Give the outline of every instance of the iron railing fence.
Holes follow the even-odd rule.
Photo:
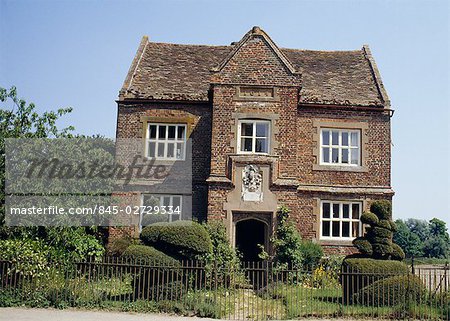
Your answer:
[[[350,269],[338,271],[321,267],[306,270],[289,267],[277,267],[273,262],[247,262],[238,267],[215,263],[206,264],[196,261],[186,261],[170,265],[111,257],[107,257],[101,260],[64,263],[60,262],[0,261],[0,306],[19,304],[32,306],[75,307],[90,307],[142,311],[160,311],[233,320],[271,320],[298,319],[314,317],[327,318],[426,320],[450,320],[450,272],[448,266],[416,267],[406,273],[380,272],[363,273]]]

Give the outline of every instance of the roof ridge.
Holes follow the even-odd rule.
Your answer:
[[[230,48],[234,46],[230,45],[217,45],[199,44],[183,44],[177,43],[159,42],[149,42],[149,44],[160,44],[164,45],[181,46],[189,46],[206,47],[230,47]]]
[[[389,108],[391,107],[391,103],[388,95],[386,91],[379,71],[376,63],[373,57],[370,49],[368,45],[366,43],[362,48],[363,53],[368,62],[377,88],[379,92],[381,98],[385,107]]]
[[[357,52],[361,52],[361,49],[345,50],[328,50],[310,49],[291,48],[289,48],[279,47],[280,50],[284,50],[301,51],[317,52],[336,53],[340,53]]]
[[[149,42],[149,39],[147,35],[144,35],[141,40],[140,44],[138,48],[132,63],[130,67],[124,82],[122,88],[119,92],[119,99],[122,99],[130,88],[134,77],[138,68],[140,62],[147,46]]]

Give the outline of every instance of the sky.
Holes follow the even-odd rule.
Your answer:
[[[0,87],[8,88],[15,84],[20,97],[35,103],[40,111],[50,110],[70,106],[74,108],[73,113],[60,122],[61,126],[75,125],[77,133],[102,135],[115,138],[117,108],[115,101],[143,34],[148,35],[151,41],[173,43],[226,45],[239,40],[253,26],[258,25],[267,32],[279,47],[318,50],[355,50],[369,43],[395,112],[392,122],[393,154],[392,159],[392,183],[396,194],[394,198],[394,218],[413,218],[430,219],[435,216],[450,224],[450,128],[449,98],[450,94],[450,10],[448,1],[195,1],[16,1],[0,0]]]

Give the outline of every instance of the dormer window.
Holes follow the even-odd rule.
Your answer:
[[[238,142],[237,140],[238,153],[245,154],[269,154],[270,136],[270,121],[262,120],[247,120],[240,120],[238,128]]]

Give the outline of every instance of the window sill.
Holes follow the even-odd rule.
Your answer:
[[[313,164],[313,170],[316,171],[330,171],[351,172],[368,172],[368,168],[365,166],[357,166],[327,165]]]
[[[318,241],[318,245],[319,244],[323,246],[342,246],[353,247],[353,245],[352,240],[346,240],[334,239],[336,240],[328,239],[322,239]]]

